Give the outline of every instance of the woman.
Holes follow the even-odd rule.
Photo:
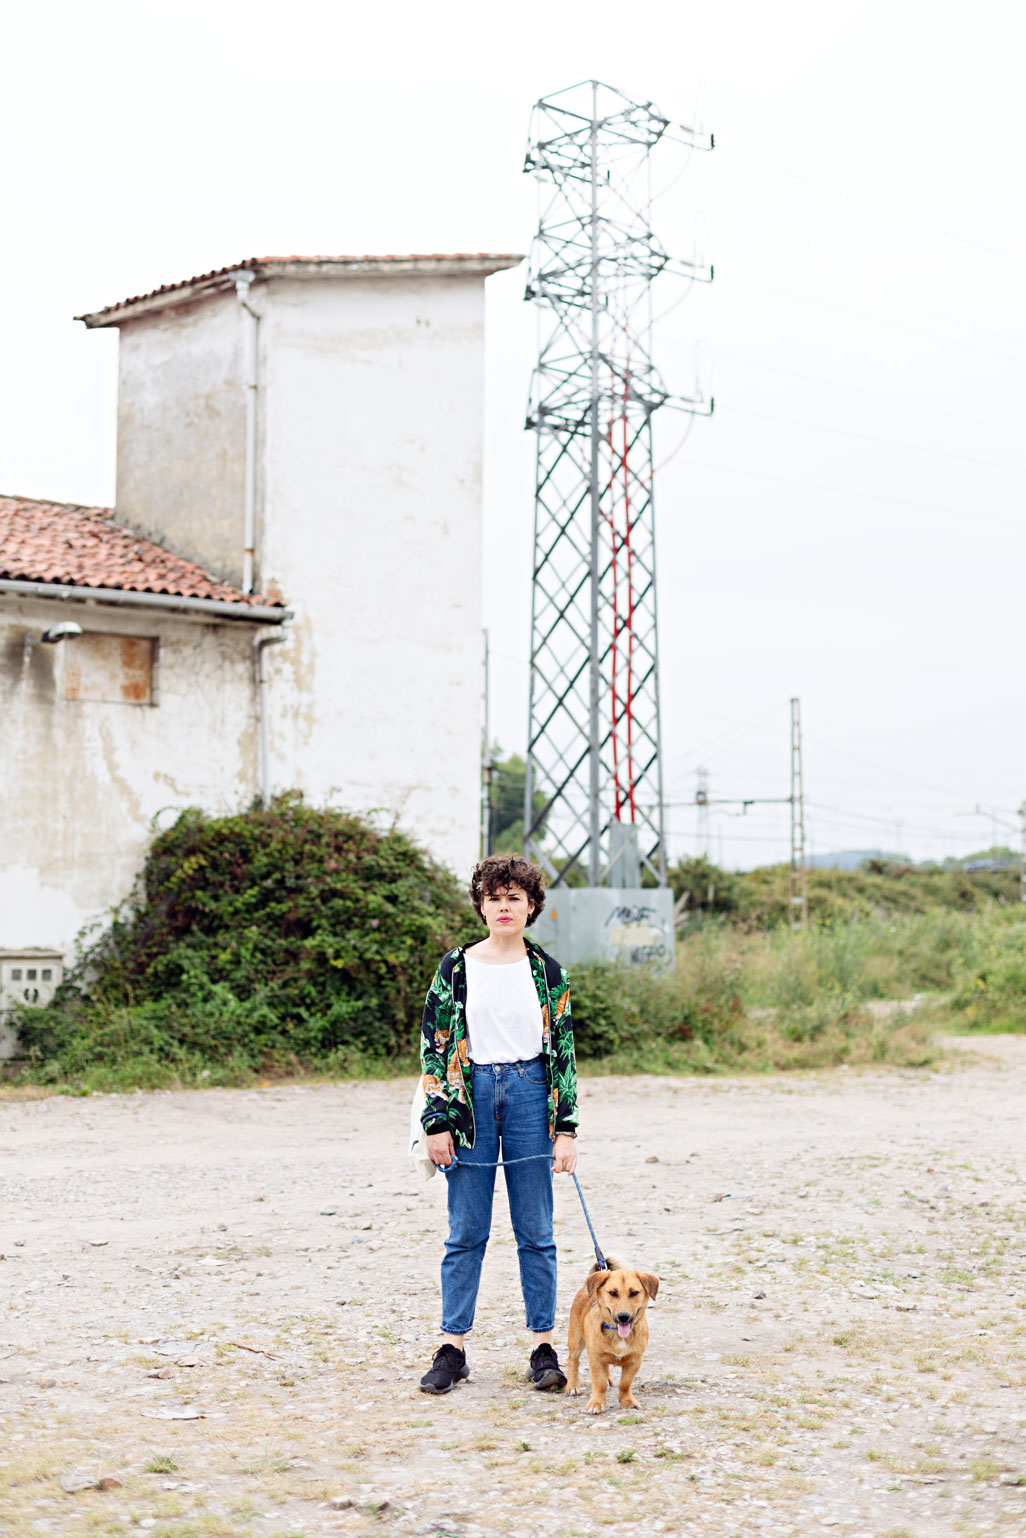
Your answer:
[[[552,1344],[556,1298],[556,1249],[553,1237],[552,1173],[572,1173],[576,1166],[576,1077],[568,977],[561,965],[523,935],[545,906],[542,872],[524,859],[494,855],[475,866],[470,891],[473,906],[488,929],[487,939],[445,954],[426,998],[420,1048],[428,1098],[422,1118],[430,1158],[447,1173],[449,1234],[442,1263],[442,1343],[419,1386],[427,1393],[445,1393],[469,1374],[463,1340],[472,1327],[483,1259],[490,1232],[496,1162],[502,1158],[513,1229],[516,1237],[527,1326],[535,1338],[527,1375],[537,1389],[562,1389],[567,1382]]]

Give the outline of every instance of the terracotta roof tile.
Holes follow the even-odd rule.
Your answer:
[[[386,271],[396,265],[431,272],[463,268],[471,272],[489,272],[517,265],[523,258],[518,253],[429,253],[323,256],[269,256],[248,258],[233,264],[159,287],[75,317],[91,327],[109,324],[131,307],[158,308],[162,296],[170,296],[168,303],[228,287],[238,272],[251,271],[258,279],[287,274],[337,275],[348,272]]]
[[[209,575],[203,569],[115,521],[113,509],[65,504],[0,495],[0,578],[66,585],[219,600],[246,605],[281,605],[281,595],[247,595]]]

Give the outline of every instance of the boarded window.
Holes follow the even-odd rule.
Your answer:
[[[153,703],[153,680],[154,644],[153,639],[86,632],[76,639],[65,642],[65,697],[70,700],[96,701],[147,705]]]

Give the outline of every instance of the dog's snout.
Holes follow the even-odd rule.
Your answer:
[[[630,1313],[627,1311],[619,1311],[616,1316],[617,1322],[626,1323],[630,1321],[631,1317]]]

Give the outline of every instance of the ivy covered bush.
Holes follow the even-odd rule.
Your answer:
[[[152,843],[133,898],[81,957],[51,1007],[23,1012],[18,1029],[32,1076],[96,1088],[197,1081],[236,1082],[248,1074],[303,1065],[343,1068],[412,1060],[423,999],[434,967],[445,949],[482,932],[465,894],[453,875],[399,831],[378,831],[368,820],[342,811],[313,809],[294,793],[238,815],[217,818],[188,810]]]

